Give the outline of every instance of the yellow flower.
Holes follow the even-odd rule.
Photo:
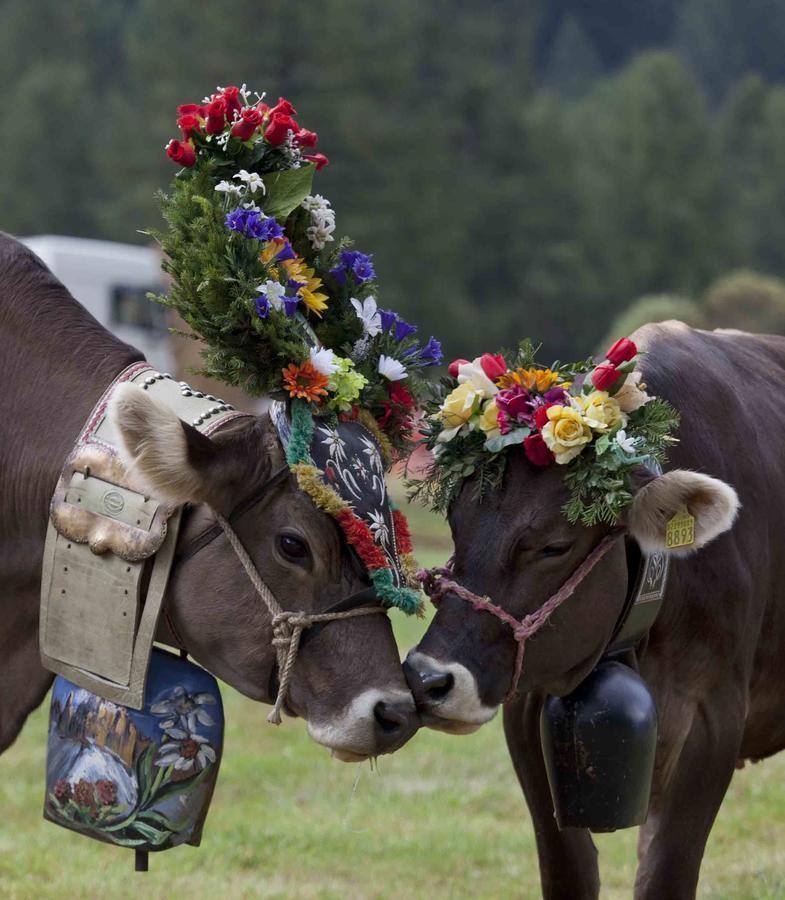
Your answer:
[[[541,369],[532,367],[527,369],[519,368],[503,375],[497,380],[497,384],[501,389],[513,387],[518,384],[529,390],[535,389],[542,394],[552,387],[559,377],[558,373],[554,372],[550,369]]]
[[[439,441],[446,442],[452,439],[460,429],[472,416],[476,402],[479,398],[479,394],[469,382],[457,386],[445,399],[440,409],[440,417],[445,429],[439,434]]]
[[[328,295],[318,292],[314,292],[308,287],[302,287],[298,293],[306,307],[320,317],[322,312],[327,309],[327,305]],[[318,286],[322,285],[320,279],[313,279],[319,282]]]
[[[587,395],[581,395],[573,398],[573,405],[583,416],[585,421],[595,432],[606,432],[619,424],[626,425],[626,417],[621,410],[618,402],[605,391],[595,391]]]
[[[486,402],[483,412],[479,420],[479,426],[482,431],[489,435],[499,431],[498,418],[498,408],[494,398]]]
[[[592,438],[591,428],[576,409],[555,405],[547,409],[548,421],[541,430],[541,435],[547,446],[554,454],[556,463],[561,464],[568,463],[582,452],[584,446],[590,442]]]

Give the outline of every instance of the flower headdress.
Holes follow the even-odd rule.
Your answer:
[[[437,509],[445,511],[467,477],[476,474],[478,495],[500,486],[509,453],[523,453],[535,467],[564,466],[564,482],[572,494],[563,510],[569,521],[592,525],[600,522],[615,523],[632,498],[629,474],[646,461],[662,461],[665,448],[677,440],[671,434],[678,424],[678,413],[665,401],[647,394],[636,366],[639,351],[633,341],[622,337],[606,352],[604,361],[596,365],[592,358],[573,364],[554,363],[549,369],[536,365],[533,345],[527,339],[512,356],[485,354],[471,362],[457,359],[449,366],[450,378],[444,381],[432,402],[425,440],[435,459],[422,480],[413,484],[414,494],[430,502]]]
[[[377,551],[379,530],[352,513],[353,503],[328,484],[314,464],[314,417],[334,426],[352,420],[370,432],[386,464],[409,444],[423,385],[422,369],[441,363],[440,342],[418,343],[415,327],[377,304],[376,276],[372,256],[356,250],[348,239],[335,240],[335,214],[328,199],[311,191],[314,174],[328,163],[327,157],[315,151],[318,136],[297,123],[295,108],[283,97],[272,107],[245,87],[229,86],[198,103],[179,106],[177,123],[183,137],[167,144],[167,156],[181,166],[170,193],[159,198],[169,230],[156,234],[165,255],[163,266],[172,278],[170,294],[155,299],[174,308],[206,345],[202,374],[287,402],[291,426],[287,456],[302,488],[338,521],[387,601],[411,610],[418,602],[403,586],[406,578],[391,577],[389,554],[385,564]],[[409,545],[403,516],[395,513],[398,551]]]

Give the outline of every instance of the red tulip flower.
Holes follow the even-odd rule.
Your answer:
[[[626,337],[618,339],[611,348],[606,352],[606,358],[612,365],[617,366],[634,358],[637,354],[637,348],[635,343]]]
[[[449,375],[453,378],[457,378],[459,373],[459,367],[469,362],[468,360],[461,358],[457,358],[450,363],[448,367],[448,371]]]
[[[607,391],[614,385],[621,375],[614,364],[603,364],[596,367],[591,376],[591,380],[594,387],[599,391]]]
[[[484,353],[480,359],[480,364],[485,374],[493,381],[499,378],[506,373],[508,368],[504,358],[500,355],[495,355],[488,353]]]

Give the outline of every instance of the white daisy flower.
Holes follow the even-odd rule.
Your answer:
[[[309,352],[310,360],[315,369],[322,375],[329,376],[333,374],[337,371],[338,367],[334,360],[335,356],[333,351],[328,348],[320,348],[312,347]]]
[[[378,372],[384,377],[391,381],[398,381],[406,378],[407,374],[406,368],[400,361],[382,354],[379,359],[378,366]]]

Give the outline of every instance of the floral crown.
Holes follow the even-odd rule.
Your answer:
[[[168,194],[159,195],[168,230],[155,233],[164,253],[163,269],[172,277],[169,295],[153,298],[175,309],[206,346],[201,373],[240,387],[247,392],[289,402],[295,441],[288,454],[300,481],[320,507],[332,513],[366,562],[380,562],[368,543],[373,533],[358,536],[362,519],[350,523],[346,503],[314,487],[313,473],[304,473],[314,416],[332,422],[356,420],[373,434],[386,465],[410,445],[416,412],[426,388],[422,370],[442,362],[440,343],[433,337],[421,345],[414,327],[392,311],[379,308],[373,257],[354,249],[350,239],[335,240],[335,211],[322,195],[311,193],[314,174],[328,163],[326,155],[316,152],[317,134],[298,125],[295,108],[283,97],[273,106],[244,86],[221,88],[201,103],[178,106],[177,124],[183,136],[167,144],[167,156],[181,167]],[[414,600],[408,596],[389,601],[410,608]],[[403,516],[395,516],[400,531]]]
[[[665,448],[676,441],[672,434],[678,424],[678,413],[665,401],[647,394],[636,367],[639,357],[635,342],[623,337],[608,350],[603,361],[596,365],[593,358],[572,364],[554,363],[549,369],[536,365],[533,345],[526,339],[515,354],[485,354],[473,361],[455,360],[449,367],[450,378],[443,380],[431,402],[424,441],[433,452],[434,461],[422,480],[412,483],[413,493],[444,512],[468,476],[476,474],[478,496],[501,485],[508,453],[523,453],[535,467],[565,466],[564,479],[571,495],[563,510],[569,521],[591,525],[603,522],[614,524],[633,497],[628,474],[647,460],[662,462]]]

